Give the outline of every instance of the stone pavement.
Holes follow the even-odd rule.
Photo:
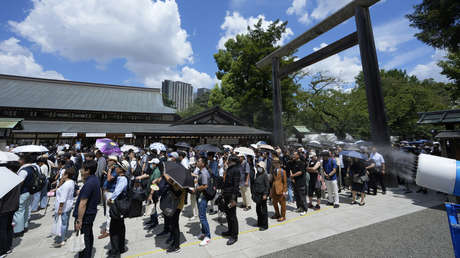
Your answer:
[[[125,220],[127,231],[126,235],[128,251],[122,256],[131,258],[138,257],[160,257],[164,256],[173,257],[232,257],[257,257],[331,236],[426,209],[441,204],[445,199],[444,195],[435,193],[431,191],[426,195],[414,193],[405,195],[399,188],[389,189],[386,195],[366,196],[366,206],[350,205],[348,193],[341,193],[341,206],[337,209],[323,205],[321,209],[317,211],[309,210],[307,214],[302,216],[294,212],[295,205],[288,204],[287,221],[280,223],[269,219],[270,229],[262,232],[253,226],[256,222],[256,216],[255,207],[246,213],[241,208],[237,210],[240,232],[239,241],[231,246],[226,246],[226,239],[220,238],[220,233],[226,230],[226,223],[220,226],[217,215],[208,216],[212,237],[211,243],[205,247],[199,247],[199,241],[194,236],[200,233],[200,226],[199,221],[189,221],[190,209],[186,207],[185,214],[180,219],[182,250],[177,254],[168,254],[161,248],[166,248],[166,238],[156,238],[155,234],[161,231],[162,225],[158,226],[153,232],[145,230],[143,224],[147,217],[138,218]],[[51,230],[52,222],[52,205],[44,217],[43,211],[33,214],[29,230],[24,237],[14,240],[14,252],[7,257],[75,257],[67,251],[67,246],[57,250],[51,247],[53,240],[46,237]],[[106,253],[109,247],[109,239],[98,240],[97,236],[105,219],[102,215],[102,208],[100,208],[93,229],[95,237],[95,257],[106,257]],[[273,215],[273,207],[269,206],[269,216]]]

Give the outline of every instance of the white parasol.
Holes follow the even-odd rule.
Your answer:
[[[13,152],[18,153],[39,153],[48,152],[49,150],[45,147],[41,145],[23,145],[25,146],[20,146],[13,149]]]
[[[4,164],[10,161],[17,161],[19,160],[19,156],[15,154],[10,152],[6,152],[0,151],[0,163]]]
[[[2,198],[15,187],[21,183],[24,179],[21,177],[17,175],[10,170],[5,167],[0,167],[0,175],[2,182],[0,185],[0,198]]]

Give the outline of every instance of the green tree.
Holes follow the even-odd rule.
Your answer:
[[[454,53],[450,53],[446,56],[447,60],[440,61],[438,64],[443,70],[441,73],[451,80],[454,82],[446,84],[447,89],[451,95],[451,100],[454,105],[459,105],[460,103],[458,103],[460,96],[460,51]]]
[[[414,27],[420,30],[415,35],[418,39],[435,48],[447,49],[451,52],[455,52],[459,51],[460,33],[460,1],[456,0],[423,0],[422,3],[414,6],[414,12],[406,16],[411,22],[410,26]]]
[[[446,85],[446,89],[450,92],[452,103],[458,102],[460,93],[460,1],[456,0],[423,0],[422,3],[414,6],[414,12],[406,16],[411,22],[410,26],[414,27],[421,30],[414,35],[421,41],[433,47],[448,50],[447,60],[438,62],[438,65],[444,70],[441,72],[454,82]]]
[[[169,99],[163,95],[163,104],[168,107],[176,109],[177,107],[176,108],[176,103],[172,100]]]
[[[178,113],[182,118],[185,118],[199,113],[204,111],[209,108],[208,101],[209,103],[210,92],[205,92],[205,93],[199,96],[195,99],[193,103],[190,107],[183,111]]]
[[[428,80],[420,81],[414,76],[409,76],[405,71],[399,70],[392,70],[386,71],[382,70],[380,73],[388,124],[390,130],[390,134],[405,137],[429,137],[428,133],[433,126],[420,126],[416,124],[419,117],[418,113],[436,110],[448,109],[449,97],[445,84]],[[356,78],[357,87],[352,90],[350,97],[350,103],[352,107],[350,110],[353,115],[351,119],[352,122],[359,121],[359,124],[354,128],[353,135],[364,137],[368,136],[368,124],[369,126],[368,114],[362,110],[364,107],[367,112],[367,102],[365,95],[365,85],[362,71]]]
[[[275,21],[266,28],[262,28],[262,21],[260,21],[252,27],[248,27],[248,33],[237,35],[235,39],[229,39],[225,44],[225,49],[220,49],[214,56],[218,69],[216,73],[217,78],[221,80],[221,87],[216,86],[211,92],[209,103],[210,106],[218,105],[246,121],[252,126],[269,129],[273,127],[272,102],[271,66],[260,69],[256,67],[255,63],[278,48],[277,43],[286,29],[286,22]],[[298,84],[294,83],[292,77],[286,77],[281,82],[283,117],[292,120],[296,112],[296,104],[294,100],[294,96],[299,88]],[[282,65],[293,61],[293,57],[290,55],[282,60]]]

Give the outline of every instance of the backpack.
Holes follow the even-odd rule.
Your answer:
[[[33,165],[32,165],[25,168],[29,173],[27,175],[31,177],[29,182],[30,182],[28,186],[29,192],[30,194],[34,194],[41,191],[44,186],[45,186],[46,182],[46,176],[41,173],[40,169]]]
[[[203,193],[206,199],[209,200],[213,200],[216,195],[217,191],[216,185],[214,179],[215,181],[215,178],[213,174],[212,176],[210,176],[207,183],[207,187]]]

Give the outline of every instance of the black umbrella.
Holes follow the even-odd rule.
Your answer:
[[[195,148],[197,151],[204,152],[215,152],[213,153],[221,152],[221,150],[216,146],[209,144],[203,144],[205,145],[200,145]]]
[[[177,184],[182,188],[194,187],[194,182],[193,178],[191,174],[185,167],[178,163],[173,161],[170,161],[165,163],[165,174],[166,174]]]
[[[176,147],[189,148],[191,147],[188,143],[184,142],[180,142],[175,144]]]

